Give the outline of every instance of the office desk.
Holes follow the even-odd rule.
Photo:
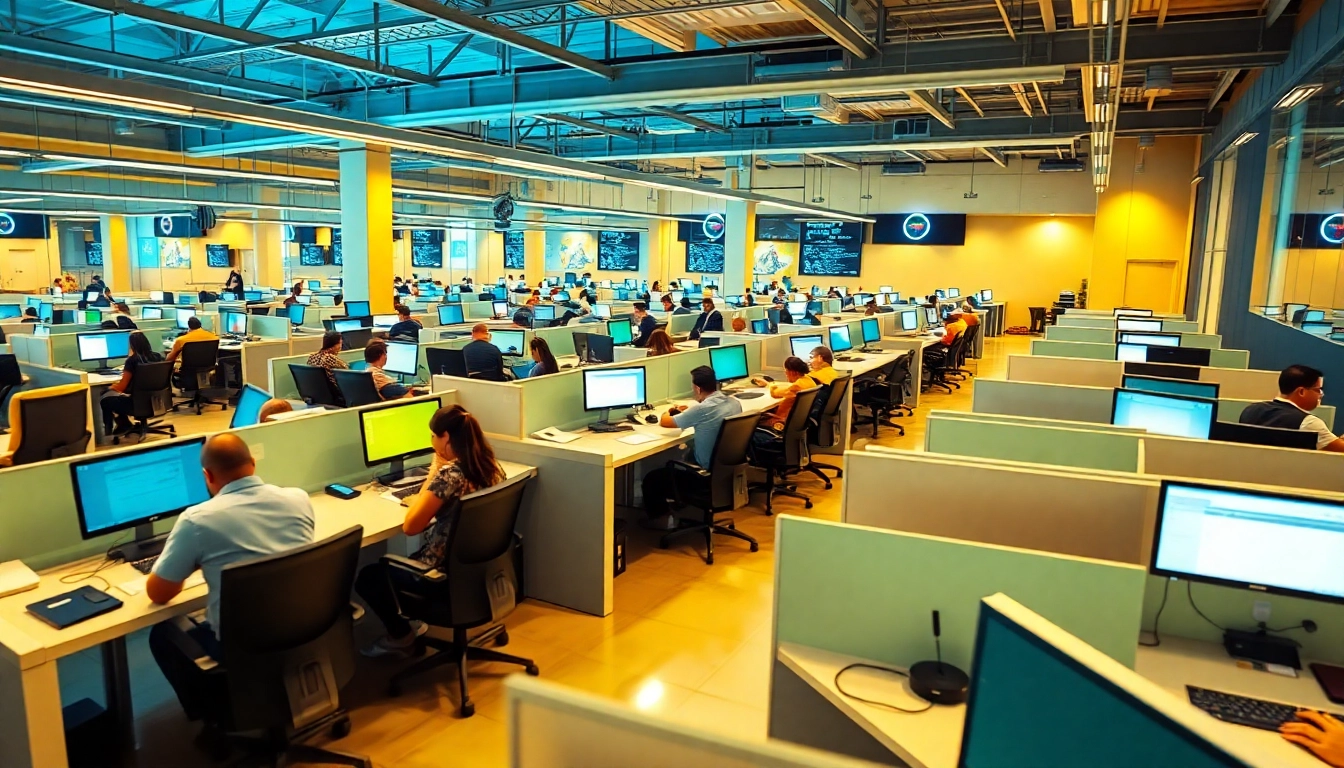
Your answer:
[[[93,570],[102,558],[90,558],[42,572],[38,588],[0,599],[0,708],[0,766],[7,768],[47,768],[67,765],[57,666],[58,659],[95,646],[102,647],[110,710],[115,715],[126,745],[133,742],[133,720],[126,660],[125,637],[133,632],[205,607],[207,591],[204,586],[189,587],[167,605],[153,605],[143,591],[132,597],[115,586],[143,576],[126,562],[108,567],[98,574],[113,586],[111,593],[125,603],[121,608],[60,631],[27,614],[24,606],[87,584],[100,587],[98,580],[72,584],[59,583],[62,576]],[[310,496],[315,515],[315,536],[318,541],[358,524],[363,526],[363,546],[382,542],[400,534],[406,508],[368,492],[348,502],[319,492]],[[537,473],[535,468],[501,461],[508,477]]]
[[[910,400],[907,404],[913,408],[918,406],[921,394],[922,368],[922,353],[924,348],[940,342],[940,338],[929,334],[921,334],[909,336],[884,337],[881,343],[885,349],[891,349],[915,352],[910,369],[913,383],[912,389],[913,393]]]

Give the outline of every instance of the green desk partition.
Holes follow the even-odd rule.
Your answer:
[[[77,338],[75,334],[59,335],[53,334],[50,339],[54,367],[62,367],[85,370],[92,370],[98,367],[98,361],[83,362],[79,361]],[[153,349],[162,353],[163,330],[141,329]],[[115,359],[107,363],[112,366],[118,366],[124,361]],[[94,327],[92,331],[100,330]]]
[[[681,315],[672,315],[668,322],[667,332],[671,335],[676,336],[681,336],[689,334],[693,329],[699,314],[697,311],[696,313]]]
[[[1032,341],[1031,354],[1038,355],[1109,360],[1115,360],[1115,343],[1106,343],[1059,341],[1037,339]]]
[[[1028,462],[1061,466],[1130,472],[1138,472],[1141,435],[1082,429],[1076,427],[1012,424],[939,417],[931,415],[927,422],[926,448],[928,452]]]
[[[943,659],[968,671],[971,666],[980,598],[1001,591],[1125,665],[1133,668],[1147,576],[1143,567],[784,516],[777,522],[776,642],[789,642],[902,666],[933,657],[931,611],[940,611]]]
[[[309,355],[296,355],[272,358],[269,362],[270,368],[270,391],[275,398],[297,400],[300,396],[288,365],[293,364],[306,365]],[[340,352],[338,356],[349,364],[364,361],[363,349]],[[423,349],[420,356],[423,363]]]
[[[1090,328],[1063,326],[1046,326],[1045,339],[1049,341],[1065,341],[1099,343],[1113,343],[1116,332],[1114,328]],[[1205,334],[1189,332],[1181,334],[1181,346],[1215,350],[1221,348],[1221,336],[1214,334]]]

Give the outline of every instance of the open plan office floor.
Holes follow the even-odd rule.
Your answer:
[[[535,659],[543,678],[616,699],[666,717],[752,739],[766,738],[775,524],[756,504],[733,513],[739,528],[760,540],[760,552],[753,553],[733,540],[716,541],[715,564],[707,567],[690,543],[659,550],[654,532],[629,527],[628,570],[615,580],[615,613],[599,618],[528,600],[506,620],[511,640],[507,651]],[[343,699],[352,713],[353,731],[335,747],[369,755],[379,767],[418,768],[505,765],[507,753],[503,676],[517,670],[507,666],[475,664],[470,668],[477,715],[464,721],[456,716],[456,679],[450,670],[407,685],[399,698],[386,697],[386,680],[400,662],[361,659],[357,678]],[[143,632],[131,637],[128,646],[141,768],[210,764],[190,744],[199,727],[186,721],[168,685],[156,671]],[[935,391],[924,395],[914,418],[898,419],[906,428],[905,438],[884,427],[876,444],[920,450],[929,409],[970,410],[974,378],[951,395]],[[70,701],[86,696],[102,701],[100,661],[96,648],[61,661],[63,699]],[[828,493],[816,479],[802,479],[800,489],[813,497],[814,509],[804,510],[800,501],[777,499],[777,512],[839,521],[842,479]],[[1003,377],[1009,354],[1029,354],[1031,337],[1005,336],[985,339],[984,359],[969,364],[980,376]],[[193,413],[171,417],[181,436],[227,428],[232,412],[213,409],[200,416]],[[378,630],[376,619],[359,625],[360,642],[370,641]],[[872,427],[860,427],[858,447]]]

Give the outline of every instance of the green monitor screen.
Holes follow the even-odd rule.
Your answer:
[[[380,463],[422,455],[432,451],[431,434],[429,427],[430,419],[440,406],[438,400],[425,400],[360,411],[360,424],[366,465],[374,466]]]
[[[1219,384],[1215,382],[1194,381],[1126,374],[1122,378],[1122,388],[1164,394],[1182,395],[1212,399],[1217,399],[1219,394]]]

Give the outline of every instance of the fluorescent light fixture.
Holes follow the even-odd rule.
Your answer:
[[[570,212],[588,215],[602,215],[673,221],[701,221],[702,217],[667,215],[579,205],[514,199],[515,206]],[[491,204],[494,198],[490,196],[395,186],[392,193],[413,197],[426,197],[436,199],[473,202],[481,204]]]
[[[0,194],[22,194],[38,196],[45,198],[72,199],[86,199],[107,201],[152,203],[187,206],[208,206],[222,208],[247,208],[265,210],[290,211],[313,213],[340,213],[337,209],[219,200],[198,200],[109,194],[86,192],[73,192],[38,190],[0,190]]]
[[[34,156],[45,160],[77,163],[79,167],[90,167],[111,166],[216,177],[235,178],[257,182],[272,181],[290,184],[335,188],[338,184],[335,180],[190,165],[114,158],[42,153]],[[58,166],[25,168],[25,172],[36,173],[58,172],[65,169]]]
[[[1192,186],[1200,183],[1204,178],[1202,175],[1197,175],[1192,178],[1190,183]]]
[[[1307,100],[1321,89],[1322,85],[1318,83],[1313,84],[1306,84],[1300,85],[1294,88],[1277,103],[1274,108],[1277,110],[1288,110]]]
[[[41,202],[41,198],[31,197],[26,198],[8,199],[0,200],[0,205],[6,205]]]
[[[1256,132],[1245,132],[1232,142],[1231,146],[1235,147],[1239,147],[1250,141],[1259,134]]]

